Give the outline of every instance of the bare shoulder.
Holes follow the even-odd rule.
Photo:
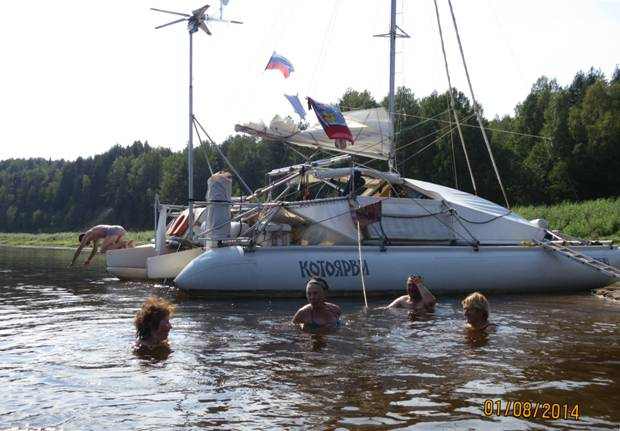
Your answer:
[[[325,305],[330,311],[335,312],[339,314],[341,313],[341,308],[339,305],[332,303],[326,302]]]
[[[391,303],[388,306],[388,308],[392,308],[403,307],[406,305],[406,300],[407,302],[408,296],[406,295],[404,295],[397,298]]]
[[[292,320],[294,324],[304,323],[307,319],[306,317],[308,316],[311,308],[310,304],[305,304],[307,305],[302,306],[295,314]]]

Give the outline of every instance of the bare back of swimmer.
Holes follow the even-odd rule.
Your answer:
[[[79,235],[79,239],[80,243],[73,257],[70,267],[74,265],[83,248],[92,242],[92,250],[90,255],[84,263],[85,266],[89,264],[97,252],[99,239],[102,241],[100,249],[100,253],[104,253],[108,250],[131,247],[133,246],[133,241],[125,241],[122,237],[126,234],[126,230],[121,225],[98,225]]]

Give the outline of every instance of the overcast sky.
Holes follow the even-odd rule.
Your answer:
[[[188,12],[202,5],[200,1],[177,0],[33,1],[4,1],[0,12],[0,158],[35,157],[75,159],[104,152],[114,144],[129,145],[136,139],[179,151],[187,142],[188,35],[183,23],[155,31],[154,27],[175,17],[148,10],[152,7]],[[388,42],[371,35],[388,32],[390,0],[231,0],[224,11],[225,18],[244,20],[245,25],[210,24],[213,36],[196,32],[194,40],[195,114],[218,143],[234,132],[234,124],[245,120],[270,119],[274,114],[289,115],[294,113],[282,95],[286,93],[309,95],[321,102],[336,102],[347,88],[368,89],[380,101],[388,92]],[[576,72],[594,66],[609,76],[620,61],[620,0],[452,0],[477,98],[483,106],[487,117],[510,114],[540,75],[556,78],[561,85],[568,85]],[[399,25],[413,37],[399,42],[397,60],[397,85],[410,86],[418,97],[447,89],[432,0],[399,0]],[[439,0],[453,81],[463,91],[466,87],[446,0]],[[286,81],[278,71],[263,71],[273,50],[289,58],[296,70]],[[212,13],[218,13],[219,1],[212,0]]]

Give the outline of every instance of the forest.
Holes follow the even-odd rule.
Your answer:
[[[561,87],[555,80],[542,77],[538,79],[525,99],[515,107],[514,114],[484,121],[494,155],[511,205],[546,205],[619,196],[620,183],[620,71],[618,67],[609,79],[597,69],[577,73],[569,86]],[[117,144],[103,154],[74,160],[14,159],[0,161],[0,232],[51,232],[73,230],[100,223],[120,224],[131,229],[151,228],[153,224],[153,202],[157,194],[162,202],[183,203],[187,202],[187,153],[152,147],[146,142],[136,142],[124,147]],[[449,107],[449,93],[435,93],[419,98],[408,88],[400,87],[396,96],[396,130],[397,168],[402,176],[428,181],[473,192],[465,157]],[[220,148],[249,186],[254,189],[264,184],[266,171],[302,161],[302,156],[282,143],[265,141],[242,135],[232,135],[220,144]],[[453,94],[479,195],[500,204],[505,204],[470,101],[462,92],[454,90]],[[195,148],[195,200],[204,199],[210,164],[214,171],[226,168],[216,151],[202,143]],[[348,89],[338,102],[342,111],[387,105],[387,100],[376,101],[367,91]],[[386,169],[386,162],[359,160],[372,167]],[[236,193],[242,193],[239,183],[235,182]]]

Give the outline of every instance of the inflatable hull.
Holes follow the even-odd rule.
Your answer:
[[[408,274],[416,273],[424,276],[426,285],[436,294],[482,291],[512,292],[517,293],[584,290],[606,286],[615,280],[586,265],[540,247],[512,246],[481,246],[477,251],[468,246],[395,246],[384,248],[366,245],[362,249],[362,266],[368,296],[381,296],[403,291]],[[174,280],[176,285],[185,291],[250,296],[303,296],[306,281],[314,274],[325,278],[330,286],[330,296],[347,295],[359,295],[361,291],[360,267],[357,248],[350,246],[290,246],[257,248],[249,252],[240,247],[227,247],[208,250],[189,263]],[[615,266],[620,266],[620,249],[607,246],[574,247],[581,252]]]

